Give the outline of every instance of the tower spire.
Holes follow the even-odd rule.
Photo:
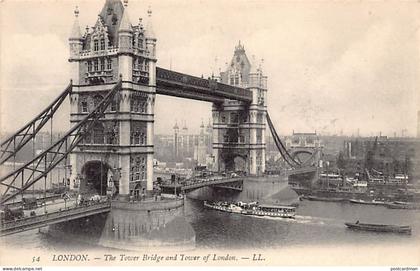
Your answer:
[[[76,6],[74,12],[75,19],[73,25],[70,37],[70,39],[80,39],[82,37],[80,27],[78,18],[79,14],[79,11],[78,6]]]
[[[119,32],[123,31],[127,31],[131,32],[132,30],[132,28],[130,20],[128,14],[128,0],[124,0],[124,8],[125,6],[123,13],[122,20],[121,18],[121,23],[119,28]]]
[[[149,39],[156,39],[155,34],[153,29],[152,20],[152,12],[151,7],[150,5],[147,12],[148,14],[148,19],[146,29],[146,38]]]

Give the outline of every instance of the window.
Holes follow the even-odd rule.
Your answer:
[[[141,133],[140,136],[140,145],[145,145],[146,143],[146,137],[144,133]]]
[[[140,143],[140,132],[138,131],[136,131],[134,135],[134,145],[139,145]]]
[[[263,114],[262,113],[258,113],[257,116],[257,123],[263,123]]]
[[[221,122],[224,123],[226,122],[226,118],[225,115],[222,115],[221,118]]]
[[[100,95],[95,95],[93,99],[93,106],[96,108],[103,99],[104,98]]]
[[[138,58],[138,68],[139,70],[143,70],[143,62],[141,58]]]
[[[90,131],[85,131],[86,133],[85,132],[84,143],[86,144],[90,144],[91,142],[91,135]]]
[[[94,60],[94,71],[98,71],[98,60]]]
[[[112,69],[112,60],[113,59],[109,58],[107,60],[107,69],[110,70]]]
[[[140,37],[138,40],[138,47],[141,49],[143,49],[143,39]]]
[[[117,144],[116,139],[116,135],[113,129],[112,131],[108,132],[107,137],[107,144]]]
[[[100,62],[100,70],[103,71],[105,70],[105,59],[101,59]]]
[[[88,112],[88,105],[87,101],[82,101],[81,104],[83,114],[84,113]]]
[[[93,129],[93,143],[96,144],[104,144],[104,129],[102,125],[102,124],[99,123],[95,125]]]
[[[132,98],[130,101],[130,111],[132,112],[134,108],[134,101]]]
[[[113,99],[111,103],[111,106],[110,111],[113,112],[117,111],[117,101]]]
[[[144,113],[146,113],[147,109],[147,103],[145,102],[140,102],[139,108],[139,112]]]
[[[88,72],[91,72],[92,70],[92,62],[90,61],[88,61]]]
[[[233,84],[238,85],[239,83],[239,77],[237,73],[235,76],[235,83]]]
[[[105,39],[101,39],[100,42],[100,46],[101,50],[105,50]]]
[[[239,117],[237,113],[231,113],[230,117],[231,121],[231,123],[234,123],[235,124],[239,122]]]
[[[98,51],[99,50],[98,45],[99,45],[98,40],[94,40],[94,51]]]

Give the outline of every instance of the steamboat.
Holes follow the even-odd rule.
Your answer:
[[[266,216],[270,217],[291,218],[295,218],[295,213],[296,207],[292,206],[268,205],[259,204],[258,202],[245,203],[243,202],[232,203],[224,202],[210,202],[204,201],[204,206],[208,208],[230,213],[234,213],[243,215]]]

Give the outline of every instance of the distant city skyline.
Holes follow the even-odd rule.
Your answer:
[[[225,63],[230,61],[235,46],[241,39],[250,60],[254,54],[258,61],[264,59],[263,68],[268,77],[268,109],[279,133],[284,135],[291,134],[293,130],[301,132],[316,131],[321,134],[354,135],[369,136],[378,135],[417,136],[417,113],[420,108],[419,27],[420,13],[416,2],[394,4],[353,2],[345,5],[339,3],[285,2],[234,2],[218,1],[204,2],[178,1],[129,1],[128,8],[132,23],[137,23],[139,17],[146,17],[147,6],[151,5],[157,41],[158,66],[205,77],[225,68]],[[1,44],[1,130],[6,132],[15,130],[31,119],[60,93],[69,82],[68,47],[68,38],[74,18],[73,9],[78,4],[80,12],[79,18],[82,26],[93,26],[95,16],[105,0],[95,1],[42,1],[17,2],[3,1],[1,12],[2,18],[1,31],[2,35]],[[198,131],[202,120],[211,119],[211,104],[158,95],[156,101],[156,123],[155,130],[157,134],[171,133],[174,119],[187,119],[192,131]],[[67,100],[55,121],[55,127],[63,131],[68,128],[69,105]],[[39,16],[48,12],[49,16]]]

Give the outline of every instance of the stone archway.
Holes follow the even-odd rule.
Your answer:
[[[108,181],[111,175],[115,175],[113,169],[107,164],[101,161],[97,160],[93,160],[85,163],[83,166],[81,171],[82,175],[82,179],[80,185],[80,192],[84,194],[92,194],[107,195],[108,185]],[[115,178],[113,178],[114,186],[119,186],[115,182]]]
[[[238,153],[237,151],[229,150],[224,150],[222,153],[222,157],[225,170],[225,171],[244,172],[248,173],[248,157],[246,154]]]

